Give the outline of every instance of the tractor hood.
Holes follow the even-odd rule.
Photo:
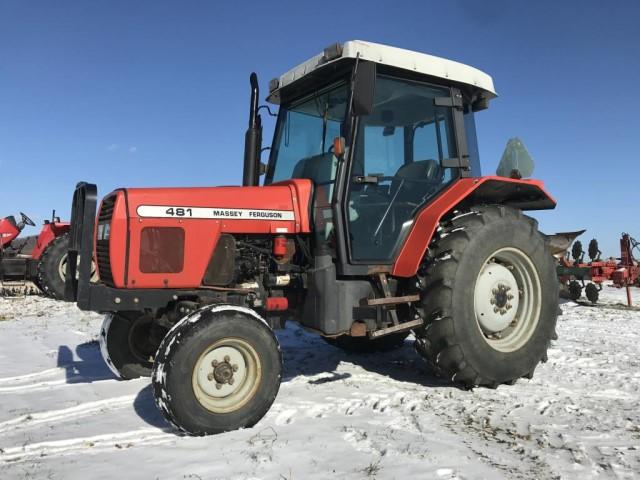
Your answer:
[[[221,236],[225,234],[285,235],[310,232],[309,211],[312,183],[307,179],[296,179],[261,187],[230,186],[226,187],[123,189],[116,190],[103,199],[99,210],[95,232],[95,251],[101,282],[119,288],[195,288],[199,286]]]
[[[126,189],[127,213],[129,218],[141,223],[157,219],[165,219],[180,223],[191,220],[209,220],[221,225],[221,232],[234,233],[309,233],[308,211],[311,188],[310,180],[293,180],[264,187],[255,187],[233,186],[195,188],[178,188]]]

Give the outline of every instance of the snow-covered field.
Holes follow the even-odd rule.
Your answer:
[[[558,329],[560,337],[551,348],[548,363],[539,366],[533,380],[519,380],[515,386],[461,391],[427,374],[409,340],[401,350],[387,354],[347,355],[292,325],[278,335],[285,354],[285,376],[280,392],[269,414],[254,428],[203,438],[177,437],[155,409],[148,380],[117,381],[103,363],[95,340],[101,317],[79,311],[72,305],[32,296],[24,298],[0,299],[0,478],[88,479],[107,478],[175,479],[258,478],[276,479],[345,478],[581,478],[632,478],[640,476],[640,312],[564,303]],[[602,295],[602,304],[624,302],[624,292],[606,288]],[[640,303],[640,290],[633,290]]]

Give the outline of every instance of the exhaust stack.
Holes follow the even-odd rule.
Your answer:
[[[259,89],[257,75],[253,71],[250,76],[251,92],[251,97],[249,117],[249,125],[245,135],[244,165],[243,174],[243,186],[257,186],[259,183],[259,168],[262,134],[262,129],[261,118],[258,112]]]

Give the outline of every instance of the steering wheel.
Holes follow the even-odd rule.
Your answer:
[[[30,226],[35,226],[35,223],[26,215],[22,212],[20,212],[21,218],[22,218],[22,222]]]

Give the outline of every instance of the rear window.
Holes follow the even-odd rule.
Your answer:
[[[182,271],[184,259],[184,242],[185,238],[184,229],[177,227],[145,227],[141,233],[140,258],[140,269],[142,273],[178,273]]]

